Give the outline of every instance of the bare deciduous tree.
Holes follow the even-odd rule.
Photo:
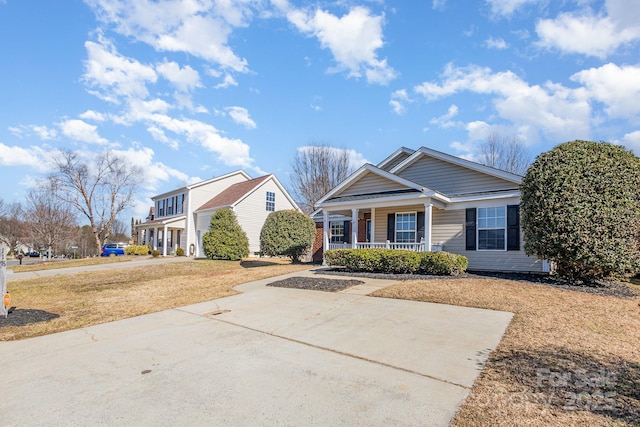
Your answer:
[[[128,164],[125,159],[107,150],[97,156],[94,161],[90,163],[80,158],[78,152],[64,151],[55,159],[57,170],[51,177],[57,182],[59,196],[88,219],[91,230],[94,236],[97,253],[109,238],[118,215],[132,205],[143,172],[139,167]]]
[[[479,163],[519,175],[524,175],[533,161],[525,146],[516,136],[504,137],[497,133],[491,133],[481,147],[481,151]]]
[[[47,249],[48,257],[51,257],[53,251],[60,252],[65,250],[75,233],[77,222],[73,209],[64,201],[56,197],[56,191],[54,182],[49,182],[49,184],[43,188],[31,190],[27,196],[26,201],[25,221],[27,225],[31,241],[34,244],[39,248],[43,247]]]
[[[312,212],[315,204],[318,200],[346,178],[353,170],[350,163],[349,153],[346,149],[337,148],[322,144],[299,147],[291,165],[292,169],[291,181],[293,188],[293,193],[301,207],[306,213]]]
[[[26,241],[26,231],[23,219],[23,210],[20,203],[5,204],[0,198],[0,241],[6,244],[12,252],[18,251],[18,244]]]

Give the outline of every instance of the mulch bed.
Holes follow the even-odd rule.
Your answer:
[[[59,317],[59,315],[57,314],[35,309],[16,309],[9,313],[7,318],[0,316],[0,328],[11,326],[25,326],[34,323],[48,321]]]
[[[363,281],[352,279],[335,279],[319,278],[297,277],[290,278],[270,283],[267,286],[302,289],[315,290],[330,292],[337,292],[356,285],[364,284]]]
[[[594,285],[580,285],[556,278],[552,276],[535,274],[517,273],[503,273],[483,272],[467,273],[454,276],[423,275],[417,274],[395,274],[379,273],[353,272],[340,268],[324,269],[320,274],[357,277],[403,281],[408,280],[426,280],[448,278],[446,279],[467,278],[491,278],[511,280],[529,283],[539,284],[567,290],[624,298],[635,298],[639,294],[624,284],[613,281],[602,281]]]

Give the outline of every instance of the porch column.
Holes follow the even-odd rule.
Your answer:
[[[167,240],[168,242],[167,234],[168,228],[166,224],[165,224],[163,228],[163,251],[162,255],[165,256],[167,255]]]
[[[158,228],[156,227],[154,227],[153,239],[152,250],[157,250],[158,248],[157,242],[158,238]]]
[[[351,247],[355,249],[356,247],[357,249],[358,229],[358,209],[353,207],[352,212],[352,216],[351,235],[352,233],[351,240]]]
[[[323,265],[326,265],[324,258],[324,251],[328,250],[329,248],[329,241],[330,237],[329,235],[330,231],[329,218],[329,214],[327,210],[323,209]]]
[[[425,210],[425,231],[424,235],[425,245],[425,251],[431,251],[431,246],[432,224],[432,206],[431,202],[424,204]]]

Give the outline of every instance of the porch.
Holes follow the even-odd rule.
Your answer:
[[[427,251],[426,244],[423,237],[420,242],[414,243],[402,243],[392,242],[388,240],[383,243],[365,242],[345,243],[347,242],[337,243],[329,243],[329,250],[340,249],[360,249],[379,248],[401,250],[406,250],[418,252]],[[443,244],[432,245],[431,245],[430,251],[442,251]]]

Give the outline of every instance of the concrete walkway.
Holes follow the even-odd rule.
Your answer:
[[[0,406],[4,425],[218,425],[241,426],[272,425],[343,425],[347,426],[406,425],[447,426],[492,351],[499,342],[512,317],[511,313],[362,296],[367,292],[393,282],[366,279],[366,284],[338,293],[267,287],[268,283],[288,277],[318,274],[307,271],[241,285],[242,294],[158,313],[22,341],[0,343],[3,391]]]

